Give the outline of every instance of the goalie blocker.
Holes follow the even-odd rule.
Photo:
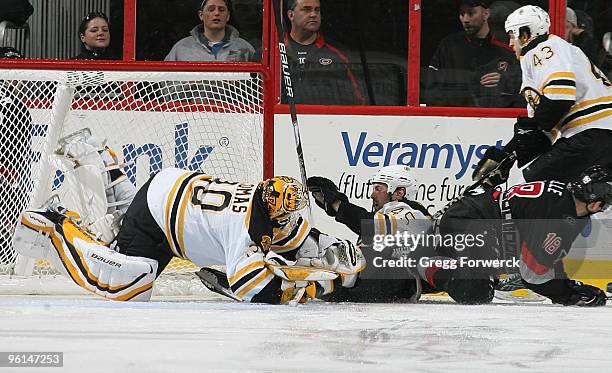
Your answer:
[[[137,193],[125,216],[112,250],[83,230],[75,220],[58,211],[30,211],[23,214],[22,222],[15,235],[15,247],[21,254],[47,259],[78,285],[88,290],[113,300],[148,300],[151,294],[152,283],[174,256],[190,260],[199,266],[226,265],[229,289],[237,297],[245,301],[272,303],[280,303],[293,299],[298,294],[301,301],[332,292],[337,285],[351,286],[351,282],[366,265],[360,250],[347,242],[329,237],[310,229],[309,223],[301,214],[307,202],[305,192],[299,182],[290,177],[276,177],[256,184],[231,182],[199,173],[170,168],[162,171],[147,182]],[[321,258],[312,258],[311,252],[324,252]]]

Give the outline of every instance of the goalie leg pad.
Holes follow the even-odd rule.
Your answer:
[[[127,256],[112,250],[93,238],[75,224],[72,220],[57,212],[27,211],[22,217],[21,223],[15,235],[16,249],[23,254],[47,260],[57,269],[82,288],[106,298],[114,300],[127,301],[127,300],[146,301],[150,299],[158,265],[157,261],[149,258]],[[35,249],[28,250],[28,244]]]

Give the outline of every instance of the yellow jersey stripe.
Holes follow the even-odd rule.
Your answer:
[[[397,219],[396,215],[393,214],[389,216],[391,221],[391,230],[393,230],[389,233],[395,234],[397,231]]]
[[[185,179],[191,175],[191,172],[180,176],[175,182],[171,189],[166,202],[165,211],[165,230],[167,240],[171,249],[176,256],[181,257],[181,255],[176,247],[172,238],[171,225],[171,212],[176,196],[177,191]]]
[[[562,131],[582,125],[587,124],[592,122],[612,115],[612,109],[605,109],[607,110],[600,111],[594,114],[582,117],[579,119],[573,120],[562,127]]]
[[[561,88],[553,87],[550,86],[545,88],[544,87],[543,94],[549,93],[550,94],[563,94],[575,96],[576,94],[576,88]]]
[[[381,213],[376,213],[375,216],[375,218],[378,222],[378,234],[386,234],[385,224],[384,217]]]
[[[180,256],[185,259],[187,259],[185,252],[184,237],[185,214],[193,189],[193,182],[198,179],[193,179],[195,180],[191,180],[189,186],[185,188],[180,200],[180,204],[176,226],[177,231],[177,235],[179,246],[176,251],[180,251]]]
[[[258,285],[263,281],[268,278],[272,278],[274,276],[270,270],[266,268],[265,268],[260,275],[259,275],[252,280],[248,285],[244,286],[242,290],[238,291],[237,296],[241,298],[242,298],[250,291]]]
[[[255,269],[258,269],[265,266],[264,261],[256,261],[242,268],[233,275],[232,276],[228,278],[229,283],[232,284],[234,283],[247,273],[250,272]]]
[[[549,75],[549,76],[544,79],[543,83],[540,88],[541,92],[545,86],[552,80],[557,79],[570,79],[575,81],[576,77],[576,74],[572,72],[556,72]]]
[[[601,97],[596,99],[588,100],[586,100],[578,104],[573,105],[570,109],[568,115],[579,110],[585,107],[596,104],[603,103],[607,102],[612,103],[612,96],[604,96],[606,97]]]
[[[298,246],[302,243],[302,242],[305,237],[306,232],[310,231],[310,227],[308,221],[304,220],[304,223],[302,224],[298,233],[292,240],[285,245],[284,244],[283,248],[292,249]]]

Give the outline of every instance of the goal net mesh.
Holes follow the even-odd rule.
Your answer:
[[[40,206],[55,193],[61,201],[77,191],[65,185],[63,175],[52,159],[60,139],[83,128],[89,128],[93,136],[106,140],[106,144],[125,160],[123,171],[138,188],[152,175],[166,167],[174,167],[201,172],[231,180],[257,182],[263,178],[263,83],[261,74],[256,72],[138,72],[92,71],[0,70],[0,245],[0,275],[8,282],[24,277],[18,268],[26,261],[25,277],[43,283],[57,273],[43,260],[23,261],[12,247],[12,236],[20,215],[27,208]],[[188,287],[197,281],[192,274],[197,268],[193,263],[175,258],[156,283],[155,289],[182,294],[186,291],[176,282],[187,281]],[[45,292],[25,287],[18,292]]]

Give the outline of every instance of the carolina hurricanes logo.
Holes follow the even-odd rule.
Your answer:
[[[544,250],[549,254],[551,255],[555,253],[560,247],[562,241],[561,237],[560,237],[554,233],[548,233],[543,243]]]
[[[509,65],[508,62],[504,61],[500,61],[498,64],[498,71],[503,71],[504,73],[507,69]]]
[[[333,60],[329,58],[320,58],[319,61],[320,64],[324,66],[331,65],[333,62]]]

